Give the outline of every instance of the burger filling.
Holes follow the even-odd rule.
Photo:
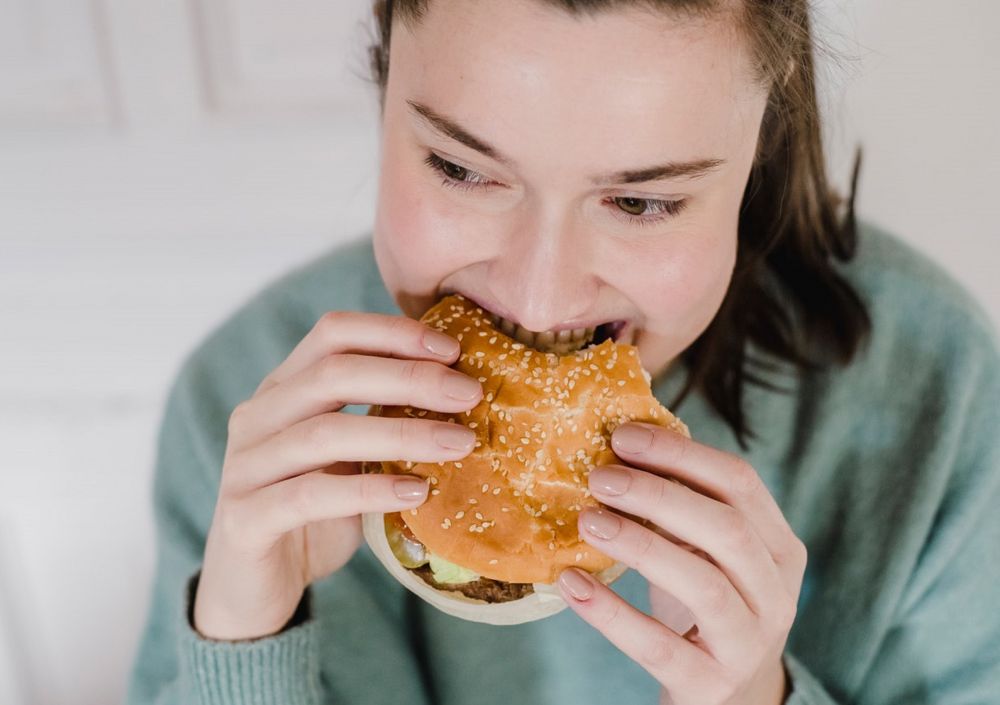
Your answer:
[[[457,591],[469,597],[495,603],[520,599],[534,591],[531,583],[510,583],[483,577],[471,570],[450,562],[430,552],[412,533],[398,513],[386,513],[385,526],[388,542],[395,557],[402,565],[413,572],[434,588]]]

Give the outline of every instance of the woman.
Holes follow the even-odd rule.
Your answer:
[[[941,271],[885,233],[855,226],[852,198],[838,202],[825,178],[805,1],[399,0],[374,6],[382,35],[371,55],[382,108],[381,179],[374,232],[267,287],[187,359],[172,392],[161,431],[156,491],[160,554],[151,614],[132,680],[131,702],[270,703],[679,703],[774,704],[986,702],[1000,690],[1000,613],[990,599],[998,580],[1000,445],[996,439],[1000,376],[996,341],[982,312]],[[695,442],[634,423],[616,430],[612,445],[622,463],[592,472],[589,485],[607,509],[580,514],[584,539],[635,568],[611,590],[570,569],[558,581],[571,610],[540,622],[501,629],[452,619],[415,600],[360,547],[359,513],[417,507],[427,495],[421,480],[357,474],[362,459],[458,460],[471,449],[471,436],[446,437],[434,422],[413,418],[403,427],[361,415],[369,404],[409,404],[449,412],[470,409],[482,396],[478,382],[449,369],[458,347],[416,321],[444,292],[459,291],[531,332],[625,320],[658,396],[691,426]],[[647,530],[614,510],[648,518]]]

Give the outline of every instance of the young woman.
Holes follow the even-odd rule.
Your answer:
[[[835,197],[824,173],[806,0],[398,0],[374,5],[381,36],[371,51],[382,111],[381,178],[374,231],[270,285],[214,333],[185,362],[173,387],[161,430],[155,492],[159,561],[151,612],[129,689],[132,703],[674,703],[679,704],[986,703],[1000,692],[1000,612],[995,605],[1000,539],[1000,365],[995,337],[983,313],[942,271],[886,233],[855,225],[852,200]],[[423,418],[395,422],[363,415],[369,404],[409,404],[452,413],[470,408],[481,399],[479,383],[450,369],[459,348],[415,320],[443,294],[455,290],[530,331],[565,330],[624,320],[660,399],[689,424],[695,441],[639,424],[626,424],[612,438],[620,463],[592,472],[589,485],[607,509],[581,513],[579,529],[587,541],[635,568],[609,589],[570,569],[558,582],[571,611],[517,627],[491,627],[450,618],[411,596],[383,570],[360,540],[359,513],[417,507],[427,495],[420,480],[357,474],[362,459],[456,460],[469,453],[472,437]],[[624,518],[618,511],[648,518],[651,529]]]

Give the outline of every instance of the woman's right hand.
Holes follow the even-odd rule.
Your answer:
[[[417,321],[401,316],[333,311],[323,316],[289,355],[231,415],[218,500],[208,538],[194,606],[194,628],[204,637],[221,640],[251,639],[277,633],[289,622],[308,584],[340,569],[362,542],[360,513],[400,511],[418,506],[426,499],[427,483],[416,476],[360,474],[360,461],[405,460],[424,462],[455,461],[468,455],[475,443],[474,433],[461,425],[417,418],[388,418],[340,413],[347,404],[408,405],[446,413],[458,413],[473,408],[483,396],[479,381],[449,368],[459,356],[459,342]]]

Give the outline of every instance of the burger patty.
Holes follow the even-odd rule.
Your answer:
[[[482,577],[475,581],[454,584],[450,583],[438,583],[433,577],[433,573],[428,563],[417,568],[410,570],[430,585],[436,589],[457,591],[471,598],[483,600],[490,603],[501,603],[520,599],[534,592],[533,585],[529,583],[510,583]]]

